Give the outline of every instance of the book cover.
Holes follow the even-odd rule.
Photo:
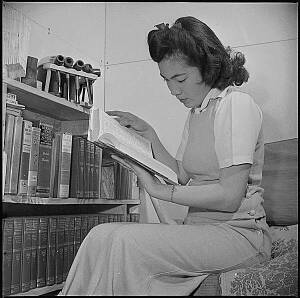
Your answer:
[[[101,198],[106,199],[114,199],[115,197],[115,173],[117,165],[116,164],[118,163],[111,163],[107,165],[102,164],[101,173]]]
[[[23,120],[22,140],[21,155],[20,162],[19,177],[18,194],[22,195],[27,194],[28,188],[28,182],[29,160],[31,147],[32,133],[32,122],[27,120]]]
[[[33,222],[31,217],[24,217],[23,239],[22,263],[21,282],[21,291],[24,292],[30,290],[30,286],[31,278],[30,274],[31,270],[31,261],[32,233],[32,228]]]
[[[89,142],[88,140],[84,138],[84,197],[85,199],[89,199],[90,198],[89,187],[89,181],[90,163],[90,149]]]
[[[89,177],[89,198],[94,199],[94,176],[93,178],[94,172],[94,145],[93,143],[88,141],[89,150],[90,160]]]
[[[74,221],[74,257],[75,257],[79,248],[81,244],[81,216],[75,216]]]
[[[21,149],[22,134],[23,118],[19,116],[15,118],[14,126],[13,141],[12,145],[11,162],[9,186],[9,188],[8,192],[11,194],[18,194],[19,172],[20,161]]]
[[[157,175],[158,175],[170,183],[174,184],[178,184],[177,175],[171,168],[153,158],[152,150],[150,141],[136,133],[131,129],[120,125],[116,119],[98,108],[92,112],[91,119],[89,123],[89,131],[88,140],[95,142],[108,149],[113,153],[123,158],[127,158],[136,162],[148,170]]]
[[[74,259],[74,253],[75,247],[74,243],[75,239],[75,217],[73,214],[70,218],[69,224],[67,241],[68,249],[68,271],[67,269],[68,273],[70,269]]]
[[[85,143],[84,138],[80,138],[79,141],[79,198],[86,198],[84,195],[84,188],[86,183],[85,180]]]
[[[41,134],[40,135],[39,157],[38,164],[37,186],[37,190],[36,192],[37,196],[44,197],[49,197],[50,193],[50,182],[51,160],[52,141],[53,137],[53,125],[45,123],[40,123]]]
[[[6,114],[5,129],[4,146],[4,150],[6,154],[6,167],[5,182],[4,191],[5,193],[9,193],[9,187],[11,171],[11,156],[12,152],[13,140],[14,128],[15,116],[8,114]]]
[[[39,217],[33,217],[32,220],[32,227],[31,246],[31,269],[30,274],[31,278],[30,285],[30,289],[36,288],[37,286],[37,259],[38,251],[37,253],[38,247],[38,243],[39,223]]]
[[[81,220],[81,244],[82,242],[88,233],[88,220],[89,216],[87,215],[82,215]]]
[[[76,136],[72,138],[72,142],[71,159],[71,164],[70,183],[70,197],[73,198],[77,198],[80,196],[79,189],[79,170],[80,172],[79,163],[79,137]]]
[[[57,197],[60,198],[68,198],[69,196],[70,179],[71,161],[72,138],[72,135],[68,133],[62,133],[61,136],[61,141],[58,143],[60,144],[59,149],[59,157],[58,178],[58,192]]]
[[[13,246],[13,242],[14,222],[13,218],[6,218],[2,219],[2,227],[3,225],[2,232],[2,296],[6,296],[10,294],[11,292],[12,265]]]
[[[29,159],[28,183],[28,189],[27,194],[30,196],[36,196],[37,183],[38,163],[39,153],[40,141],[40,137],[41,129],[38,127],[34,127],[33,125],[32,130],[32,138],[30,154]]]
[[[101,178],[102,160],[102,148],[96,145],[94,145],[94,176],[93,174],[94,181],[93,185],[94,191],[94,198],[101,198],[101,181],[100,176]]]
[[[48,235],[47,256],[46,277],[46,285],[53,285],[55,282],[55,275],[56,269],[55,271],[56,259],[56,239],[57,221],[57,217],[55,216],[49,216]]]
[[[12,271],[11,290],[11,294],[16,294],[21,292],[21,274],[22,256],[23,236],[22,238],[23,230],[23,218],[21,217],[16,217],[14,218],[13,229],[14,229],[13,236],[13,245],[12,266]]]
[[[56,267],[55,280],[56,284],[62,283],[63,281],[63,271],[64,253],[65,233],[65,224],[66,220],[65,216],[64,216],[59,215],[57,221],[57,225],[56,244]]]
[[[56,132],[52,141],[51,158],[50,177],[49,196],[53,198],[57,198],[58,188],[58,175],[59,161],[61,137],[61,134],[57,133]]]
[[[46,284],[46,276],[47,256],[47,252],[48,232],[48,228],[49,220],[48,216],[39,217],[38,243],[37,256],[37,287],[44,287]]]
[[[70,216],[65,216],[65,223],[64,234],[63,253],[63,281],[65,281],[68,273],[69,263],[69,245],[68,241],[69,237],[69,230]]]

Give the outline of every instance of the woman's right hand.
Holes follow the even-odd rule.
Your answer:
[[[128,112],[118,111],[107,111],[106,113],[110,116],[114,116],[115,118],[120,124],[121,125],[134,130],[135,132],[151,141],[156,134],[154,129],[147,122],[136,116],[135,115]]]

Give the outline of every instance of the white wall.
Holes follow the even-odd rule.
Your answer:
[[[188,15],[195,16],[209,25],[215,32],[225,46],[229,45],[243,52],[246,57],[246,66],[250,73],[250,81],[243,86],[261,107],[264,114],[264,126],[265,142],[271,142],[298,137],[298,125],[297,52],[298,4],[294,3],[191,3],[157,2],[101,3],[94,2],[44,3],[9,2],[10,5],[21,11],[32,19],[32,36],[29,55],[41,58],[48,55],[58,54],[69,55],[101,68],[103,76],[95,82],[96,105],[108,110],[113,109],[130,111],[142,117],[154,126],[164,144],[171,154],[175,154],[178,146],[187,110],[171,96],[165,84],[159,75],[157,66],[150,58],[147,46],[147,33],[157,24],[163,22],[171,24],[179,17]],[[172,205],[169,212],[175,218],[180,217],[185,211]]]

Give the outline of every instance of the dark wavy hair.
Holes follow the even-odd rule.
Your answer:
[[[176,56],[184,58],[187,64],[190,66],[198,67],[205,83],[213,88],[224,89],[228,86],[239,86],[248,81],[249,74],[243,65],[245,64],[245,56],[240,52],[235,52],[229,47],[225,48],[212,30],[206,24],[191,16],[178,18],[171,28],[167,25],[163,24],[157,25],[158,29],[151,30],[148,34],[147,38],[151,59],[158,63],[165,58],[170,58]]]

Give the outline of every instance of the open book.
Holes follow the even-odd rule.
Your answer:
[[[93,142],[98,143],[101,147],[108,148],[113,154],[136,162],[151,172],[161,177],[166,181],[173,184],[177,184],[178,182],[176,173],[170,168],[157,160],[153,158],[151,144],[149,141],[132,130],[120,125],[117,120],[110,116],[100,109],[92,109],[91,119],[89,129],[88,139]]]

